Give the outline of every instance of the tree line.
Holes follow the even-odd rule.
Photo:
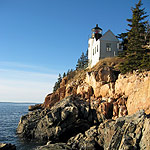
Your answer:
[[[75,70],[73,69],[69,69],[66,74],[65,71],[62,76],[60,73],[59,73],[57,81],[56,80],[55,84],[53,88],[53,92],[55,92],[59,87],[60,89],[60,84],[63,78],[67,76],[68,80],[74,77],[76,72],[74,71],[82,70],[87,68],[88,66],[88,49],[85,54],[83,51],[80,57],[77,62],[76,67],[76,69]]]

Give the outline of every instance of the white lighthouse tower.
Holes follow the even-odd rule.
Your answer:
[[[89,66],[91,66],[91,67],[96,64],[97,61],[98,63],[100,56],[100,42],[99,40],[102,36],[102,30],[99,26],[98,28],[98,24],[95,25],[97,26],[90,31],[92,31],[91,36],[91,38],[89,38],[88,45],[88,54]]]
[[[109,30],[103,35],[102,34],[102,30],[99,26],[98,28],[98,24],[96,24],[96,27],[95,27],[91,30],[92,32],[91,36],[88,41],[88,59],[89,63],[88,65],[89,67],[93,67],[97,62],[99,62],[100,59],[108,57],[113,57],[117,55],[118,54],[118,50],[117,45],[119,42],[119,41],[116,37],[112,32],[113,31]]]

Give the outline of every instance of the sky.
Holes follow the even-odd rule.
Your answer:
[[[76,63],[82,52],[86,52],[88,45],[88,39],[91,33],[91,29],[97,24],[103,29],[103,33],[110,29],[116,35],[120,33],[125,32],[128,28],[126,19],[128,19],[132,17],[131,7],[134,7],[138,0],[0,0],[0,102],[21,102],[42,103],[44,100],[46,95],[52,92],[54,84],[57,80],[59,73],[67,72],[70,69],[75,69]],[[150,0],[143,0],[143,9],[145,6],[145,11],[150,15]],[[150,17],[146,18],[150,21]]]

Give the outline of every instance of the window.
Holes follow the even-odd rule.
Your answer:
[[[94,48],[93,50],[93,56],[94,54]]]
[[[106,43],[106,51],[110,52],[111,50],[111,43]]]
[[[95,48],[95,55],[96,53],[96,46]]]
[[[97,46],[97,53],[98,51],[98,44]]]

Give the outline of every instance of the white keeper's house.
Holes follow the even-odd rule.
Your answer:
[[[98,62],[99,62],[100,59],[108,57],[113,57],[118,55],[118,51],[121,50],[121,46],[119,41],[117,37],[113,34],[111,30],[108,30],[106,33],[102,34],[102,30],[99,26],[98,28],[98,24],[96,24],[96,27],[92,29],[92,33],[91,36],[88,41],[88,58],[89,62],[88,67],[92,67]]]

